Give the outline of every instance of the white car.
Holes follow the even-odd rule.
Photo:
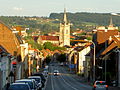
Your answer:
[[[105,81],[95,81],[93,86],[93,90],[108,90],[108,86]]]
[[[19,79],[21,80],[16,80],[15,83],[28,83],[28,85],[29,85],[31,90],[37,90],[36,83],[37,82],[33,79]]]
[[[39,76],[29,76],[28,79],[34,79],[37,83],[37,89],[39,89],[40,90],[42,87],[41,77]]]
[[[43,74],[46,78],[48,75],[48,70],[45,70],[44,72],[43,70]]]
[[[27,84],[29,83],[12,83],[8,89],[9,90],[31,90],[29,85]]]
[[[58,70],[54,70],[54,76],[58,76],[60,74]]]

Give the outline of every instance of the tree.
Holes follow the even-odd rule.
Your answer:
[[[42,50],[44,47],[33,40],[31,36],[28,36],[23,39],[25,39],[27,43],[32,45],[32,48]]]
[[[44,46],[44,49],[48,49],[52,51],[54,50],[53,45],[51,42],[45,42],[43,46]]]

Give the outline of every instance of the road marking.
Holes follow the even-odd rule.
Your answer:
[[[44,88],[41,89],[45,90],[46,89],[46,85],[48,81],[48,74],[47,76]]]
[[[85,84],[80,83],[82,87],[80,88],[87,88],[91,88],[91,86],[87,86],[87,87],[86,86]],[[70,78],[76,81],[76,79],[72,77]],[[62,66],[61,70],[64,71],[63,67]],[[70,74],[69,73],[69,75],[70,75]],[[65,80],[65,79],[64,78],[64,80]]]
[[[52,90],[54,90],[53,82],[52,78],[52,74],[51,76],[51,80]],[[52,69],[52,68],[51,67],[51,69]]]
[[[80,90],[72,86],[61,76],[61,77],[66,84],[75,90]]]

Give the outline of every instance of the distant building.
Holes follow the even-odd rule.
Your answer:
[[[52,32],[47,35],[51,36],[59,36],[60,33],[58,32]]]
[[[56,45],[59,45],[59,36],[39,36],[37,40],[38,43],[43,45],[45,42],[50,42]]]
[[[79,30],[74,32],[73,31],[72,35],[76,35],[80,34],[84,32],[83,30]]]
[[[62,19],[64,19],[62,23],[60,23],[60,32],[58,33],[59,32],[49,33],[49,36],[46,35],[42,36],[33,36],[34,40],[38,42],[40,44],[44,44],[46,42],[50,42],[56,45],[63,46],[67,46],[65,45],[70,46],[70,23],[68,23],[66,14],[66,10],[64,10],[64,18]]]
[[[60,34],[59,38],[60,46],[66,46],[64,45],[70,46],[70,24],[67,20],[66,11],[66,9],[64,9],[64,19],[62,23],[60,23]]]
[[[23,37],[27,36],[27,34],[26,30],[29,30],[29,28],[23,28],[20,26],[14,26],[11,28],[13,33],[18,33],[19,35]]]

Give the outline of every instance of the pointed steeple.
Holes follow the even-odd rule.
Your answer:
[[[110,21],[110,25],[109,26],[113,27],[113,24],[112,17],[111,15]]]
[[[66,12],[66,8],[64,8],[64,18],[63,16],[64,23],[67,23],[67,17]]]

